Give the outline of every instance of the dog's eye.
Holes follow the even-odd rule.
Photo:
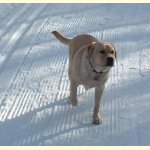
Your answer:
[[[103,50],[100,51],[101,54],[105,54],[105,51]]]
[[[112,54],[114,54],[114,51],[109,52]]]

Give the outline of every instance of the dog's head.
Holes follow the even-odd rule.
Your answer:
[[[114,62],[117,56],[117,52],[113,44],[105,42],[101,43],[103,42],[95,43],[97,42],[94,42],[88,46],[88,53],[94,64],[93,65],[98,69],[96,70],[109,69],[114,66]]]

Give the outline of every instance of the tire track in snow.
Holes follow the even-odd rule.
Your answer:
[[[23,96],[26,96],[17,102],[15,103],[18,103],[18,106],[13,115],[13,117],[19,116],[25,114],[26,112],[30,112],[29,111],[31,107],[30,108],[30,103],[34,103],[33,102],[35,95],[35,93],[33,92],[29,93],[31,92],[25,90],[25,89],[22,92],[26,94]],[[25,61],[27,58],[28,57],[32,57],[32,59],[33,59],[28,68],[25,68],[30,72],[30,70],[33,66],[34,59],[36,58],[36,53],[34,52],[34,54],[32,54],[32,50],[34,51],[36,50],[37,54],[39,50],[39,49],[33,47],[35,46],[32,46],[32,47],[30,51],[29,49],[28,51],[22,62],[22,65],[21,63],[20,68],[24,67],[25,63]],[[41,35],[40,28],[37,32],[37,33],[31,42],[31,45],[34,45],[32,44],[35,43],[36,39],[36,38],[40,33]],[[23,80],[22,78],[22,82],[23,88],[25,88],[24,86],[25,86],[23,82],[26,82],[26,78],[31,75],[30,74],[29,72],[29,76],[28,73]],[[47,21],[46,19],[43,23],[42,21],[41,28]],[[19,75],[20,69],[19,69],[16,75],[17,76]],[[34,25],[32,28],[34,29]],[[33,100],[31,99],[33,96]],[[21,84],[21,83],[17,83],[20,84]]]
[[[37,18],[40,13],[45,7],[47,5],[41,5],[40,7],[39,5],[39,9],[37,6],[37,9],[33,11],[32,15],[30,14],[32,16],[30,16],[26,19],[27,23],[22,24],[19,28],[18,26],[16,30],[11,37],[10,41],[8,43],[3,49],[3,54],[1,56],[2,60],[1,58],[0,64],[1,62],[0,67],[0,73],[1,73],[3,69],[6,64],[6,63],[10,57],[13,53],[18,43],[23,37],[24,35],[31,26],[36,18]],[[29,20],[29,24],[28,22]]]
[[[12,26],[16,23],[18,19],[24,15],[24,14],[29,12],[29,10],[28,10],[31,6],[31,4],[25,4],[25,6],[21,9],[22,10],[17,13],[16,14],[16,15],[12,17],[14,18],[11,18],[3,29],[4,30],[0,30],[0,37],[6,36],[4,35],[9,32]]]
[[[27,19],[28,22],[29,20],[29,23],[22,24],[19,28],[13,35],[11,39],[4,49],[3,51],[7,54],[7,57],[3,60],[3,64],[1,64],[0,69],[0,73],[1,73],[6,64],[7,62],[8,64],[8,60],[14,51],[16,46],[17,46],[17,43],[20,42],[20,41],[24,36],[27,31],[31,28],[35,19],[36,19],[46,6],[46,4],[42,4],[44,5],[39,5],[35,11],[34,9],[32,16],[29,16]],[[8,111],[7,112],[3,111],[1,114],[1,118],[4,118],[1,120],[5,120],[5,118],[8,114],[7,115]],[[10,49],[9,50],[9,51],[6,50]]]
[[[21,108],[19,106],[18,109],[21,112],[21,110],[24,112],[25,112],[26,109],[24,109],[24,107]],[[30,108],[31,108],[26,106],[26,105],[29,105],[29,103],[28,102],[25,102],[25,107]],[[33,48],[37,50],[35,52],[38,52],[38,48]],[[34,63],[32,62],[32,64],[30,64],[30,68],[31,66],[33,67],[32,65]],[[23,103],[21,101],[19,101],[20,102],[20,105]],[[30,96],[28,96],[28,100],[30,98]],[[24,81],[24,79],[22,79],[22,81]],[[38,38],[38,35],[37,35]],[[41,34],[41,33],[40,33]],[[34,51],[34,50],[33,50]],[[33,58],[32,58],[33,59]],[[23,66],[22,66],[23,67]],[[29,68],[28,68],[29,69]],[[21,80],[21,79],[20,79]],[[19,83],[18,83],[19,84]],[[39,99],[39,98],[38,98]],[[23,100],[23,99],[22,99]],[[23,106],[24,106],[24,105]],[[16,111],[17,111],[17,110]],[[17,113],[16,113],[17,114]],[[19,115],[19,114],[18,114]],[[11,118],[11,117],[10,117]]]

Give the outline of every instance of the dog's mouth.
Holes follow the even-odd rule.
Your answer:
[[[103,66],[99,67],[95,67],[94,71],[95,70],[97,72],[107,72],[112,68],[109,66]]]
[[[110,67],[110,68],[114,66],[114,64],[106,64],[106,67]]]

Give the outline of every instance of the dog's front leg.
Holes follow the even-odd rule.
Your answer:
[[[70,91],[69,104],[72,104],[73,106],[77,106],[78,103],[77,98],[77,89],[78,85],[73,81],[71,81],[70,84]]]
[[[94,120],[92,120],[94,124],[101,124],[102,122],[101,118],[99,114],[99,111],[101,106],[100,106],[102,99],[103,92],[104,90],[104,86],[100,86],[102,87],[96,87],[95,90],[95,101],[93,113],[93,118],[92,119]]]

